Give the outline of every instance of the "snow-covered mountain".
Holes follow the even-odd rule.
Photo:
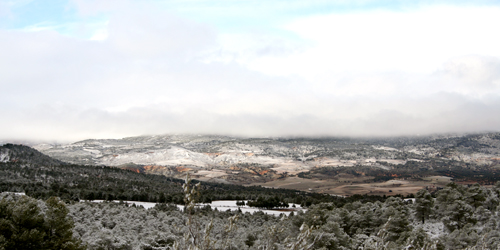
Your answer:
[[[387,168],[379,163],[404,164],[408,161],[426,161],[432,158],[456,159],[477,164],[490,164],[500,159],[500,133],[486,133],[471,135],[445,135],[421,137],[373,138],[248,138],[209,135],[170,135],[130,137],[121,139],[91,139],[63,145],[55,144],[41,144],[34,146],[37,150],[54,158],[70,163],[129,167],[134,166],[142,167],[140,171],[158,171],[163,173],[181,171],[193,169],[207,176],[219,176],[227,174],[239,173],[249,167],[253,167],[251,172],[260,173],[267,168],[277,175],[284,173],[292,174],[323,166],[367,166]]]

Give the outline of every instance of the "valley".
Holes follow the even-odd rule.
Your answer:
[[[188,172],[193,178],[203,181],[231,184],[256,185],[272,188],[286,188],[304,191],[347,196],[355,194],[391,195],[399,194],[407,195],[423,188],[431,190],[441,188],[452,180],[456,182],[490,184],[500,180],[498,172],[500,165],[500,133],[481,133],[476,134],[422,136],[418,137],[368,138],[248,138],[210,135],[181,135],[142,136],[117,139],[86,140],[64,145],[54,144],[40,144],[33,147],[39,151],[58,160],[76,164],[112,166],[137,172],[155,174],[178,178],[183,178]]]
[[[477,249],[494,249],[498,244],[498,210],[500,187],[498,168],[498,133],[443,137],[374,139],[325,138],[265,139],[232,138],[221,140],[209,140],[210,136],[201,137],[196,143],[173,146],[166,143],[152,147],[150,142],[154,137],[137,137],[118,140],[89,140],[66,145],[37,145],[38,150],[24,145],[6,144],[0,147],[0,193],[3,221],[16,227],[3,227],[8,244],[24,244],[14,233],[25,228],[18,221],[16,215],[31,210],[29,219],[44,220],[37,229],[49,232],[54,222],[53,212],[56,205],[68,236],[65,241],[85,249],[188,249],[193,246],[205,246],[208,241],[217,249],[292,249],[300,241],[307,243],[311,249],[376,249],[381,245],[396,249],[460,249],[471,247]],[[25,241],[42,245],[52,243],[50,236],[43,240],[33,238]],[[123,159],[112,167],[101,164],[110,159]],[[427,148],[424,154],[414,148]],[[192,239],[207,239],[201,243]]]

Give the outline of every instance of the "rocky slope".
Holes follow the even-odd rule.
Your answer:
[[[34,147],[39,151],[57,159],[71,163],[116,166],[140,172],[156,173],[175,176],[187,171],[195,172],[200,178],[225,180],[230,176],[242,175],[255,177],[257,181],[264,181],[302,172],[316,167],[331,166],[366,166],[385,168],[387,164],[379,163],[404,164],[408,161],[426,161],[437,158],[442,159],[457,160],[474,164],[497,164],[500,159],[500,133],[485,133],[466,135],[441,135],[421,137],[373,138],[244,138],[210,135],[171,135],[130,137],[121,139],[86,140],[64,145],[39,144]]]

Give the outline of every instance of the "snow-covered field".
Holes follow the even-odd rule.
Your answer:
[[[246,206],[248,205],[242,206],[237,206],[236,204],[237,200],[225,200],[223,201],[214,201],[210,204],[201,204],[202,206],[205,205],[210,205],[213,209],[217,208],[217,210],[222,211],[226,211],[228,210],[235,211],[239,209],[244,213],[248,212],[252,214],[256,212],[261,211],[267,214],[272,215],[278,216],[282,213],[286,215],[288,215],[293,211],[297,212],[300,211],[306,211],[298,204],[289,204],[289,208],[285,210],[291,210],[289,211],[285,211],[278,209],[272,210],[260,209],[252,207]],[[295,207],[291,206],[295,205]]]
[[[122,201],[125,203],[131,205],[131,204],[135,204],[137,206],[142,206],[146,209],[149,209],[154,207],[157,203],[152,202],[148,202],[130,201]],[[92,200],[91,202],[99,203],[104,202],[104,200]],[[112,202],[117,202],[115,203],[121,202],[116,200],[115,200]],[[84,201],[82,200],[82,202],[86,202]]]
[[[226,211],[228,210],[235,211],[239,209],[244,213],[248,212],[252,214],[256,212],[261,211],[267,214],[272,215],[278,216],[283,213],[285,215],[289,215],[292,211],[296,212],[301,211],[305,212],[306,210],[299,205],[301,204],[289,204],[290,206],[288,209],[276,209],[271,210],[255,208],[247,206],[248,205],[242,206],[236,206],[236,200],[223,200],[221,201],[214,201],[211,203],[201,203],[196,206],[202,207],[209,205],[212,209],[216,209],[220,211]],[[158,203],[150,202],[127,201],[123,201],[129,205],[134,204],[137,206],[142,206],[146,209],[152,208]],[[100,203],[105,201],[103,200],[94,200],[90,202]],[[176,205],[181,210],[185,209],[183,205]],[[112,202],[120,202],[116,200]],[[296,207],[291,207],[294,205]]]

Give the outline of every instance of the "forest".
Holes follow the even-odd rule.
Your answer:
[[[12,245],[20,246],[35,242],[66,242],[69,247],[60,249],[263,249],[496,249],[500,242],[500,219],[498,212],[500,201],[500,183],[489,189],[476,185],[467,186],[451,183],[433,195],[423,189],[416,194],[414,199],[404,200],[399,197],[389,197],[384,201],[366,202],[358,201],[348,202],[341,206],[329,202],[312,205],[307,211],[294,214],[275,216],[257,212],[253,214],[236,211],[214,211],[208,206],[196,207],[196,185],[185,185],[185,210],[180,210],[173,204],[161,203],[150,209],[124,203],[108,202],[99,203],[87,202],[70,202],[65,204],[57,198],[50,198],[46,201],[4,192],[0,201],[1,231],[0,246],[4,249],[20,249]],[[66,222],[66,228],[71,230],[62,241],[47,236],[42,229],[51,224],[50,217]],[[55,203],[62,207],[58,213],[50,212]],[[54,249],[42,245],[38,249]],[[42,232],[38,236],[27,232]],[[44,222],[42,217],[47,217],[49,222]],[[38,221],[42,221],[34,224],[28,221]]]
[[[120,169],[101,166],[88,166],[67,164],[48,157],[28,147],[17,145],[7,145],[0,148],[1,160],[0,167],[0,239],[0,249],[496,249],[500,242],[500,182],[487,188],[478,184],[468,185],[459,185],[453,182],[432,193],[424,188],[410,198],[395,196],[388,197],[356,195],[347,198],[288,190],[209,183],[169,178],[163,176],[142,174]],[[307,207],[307,211],[277,216],[256,212],[252,214],[239,211],[219,211],[201,203],[220,199],[245,200],[258,206],[282,206],[286,203],[298,203]],[[156,206],[150,209],[126,203],[127,200],[150,201],[159,202]],[[88,201],[98,197],[108,201],[97,203]],[[180,210],[176,204],[184,204],[184,209]],[[266,205],[273,202],[278,205]]]

